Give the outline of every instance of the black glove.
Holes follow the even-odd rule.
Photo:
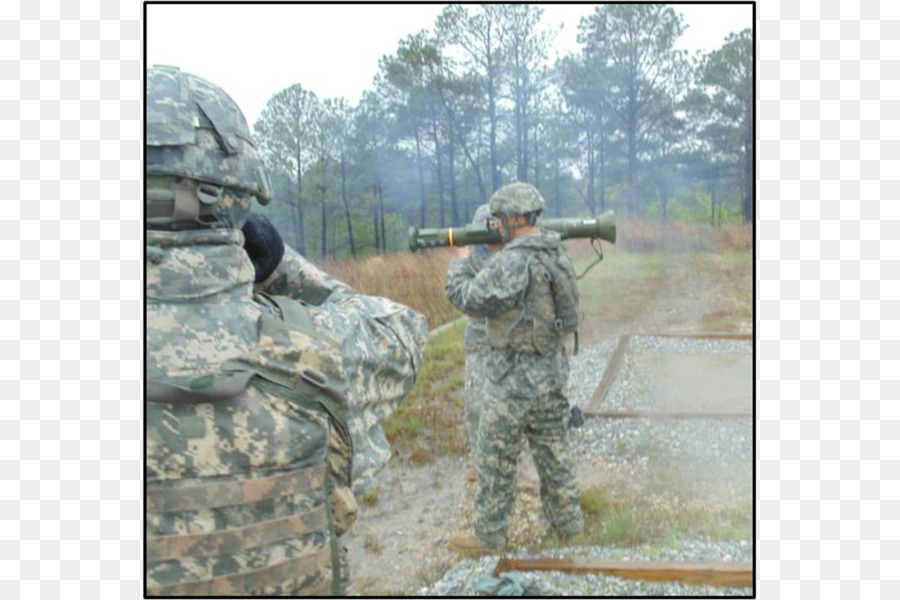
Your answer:
[[[579,428],[584,425],[584,420],[583,415],[581,409],[577,406],[571,407],[570,415],[567,427],[568,429]]]
[[[284,254],[284,243],[279,233],[269,219],[262,215],[254,213],[250,213],[245,224],[242,229],[245,237],[244,248],[254,266],[255,272],[255,283],[260,283],[266,280],[276,269],[280,263]]]

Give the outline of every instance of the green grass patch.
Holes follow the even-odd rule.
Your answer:
[[[362,494],[361,498],[361,502],[365,505],[370,507],[376,505],[378,501],[379,497],[379,487],[373,487],[368,489]]]
[[[464,319],[431,338],[426,345],[422,371],[414,388],[401,406],[384,421],[384,431],[395,453],[417,464],[427,464],[437,455],[459,455],[469,452],[465,432],[463,389],[465,357],[463,343]]]
[[[598,485],[583,489],[581,502],[585,521],[585,531],[583,536],[571,542],[576,544],[588,542],[592,544],[630,546],[649,544],[667,544],[679,537],[690,537],[714,540],[735,540],[750,539],[752,535],[752,510],[750,505],[703,505],[683,502],[670,494],[657,495],[629,488]]]

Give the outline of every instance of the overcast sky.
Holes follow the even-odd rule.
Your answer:
[[[401,38],[427,28],[431,29],[444,5],[256,5],[148,4],[147,9],[147,65],[168,64],[207,79],[224,88],[242,108],[251,126],[273,94],[298,82],[321,98],[342,96],[355,105],[364,90],[372,88],[380,56],[394,53]],[[674,5],[684,16],[688,27],[677,46],[692,53],[698,50],[708,52],[720,47],[728,34],[752,26],[752,5]],[[544,5],[543,26],[563,24],[550,56],[564,55],[576,50],[579,17],[593,13],[594,5]]]

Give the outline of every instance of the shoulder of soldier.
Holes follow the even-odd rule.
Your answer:
[[[530,250],[527,248],[519,246],[510,246],[508,245],[493,257],[490,264],[496,268],[505,268],[517,266],[525,263]]]

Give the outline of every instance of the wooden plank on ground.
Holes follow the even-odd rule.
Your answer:
[[[599,411],[599,407],[611,388],[620,367],[625,352],[627,348],[630,336],[626,334],[620,338],[615,349],[605,370],[600,383],[589,401],[583,411],[584,416],[591,416],[591,413]]]
[[[584,412],[585,417],[598,418],[623,419],[630,418],[680,419],[691,418],[706,419],[719,419],[748,418],[753,416],[751,412],[734,412],[684,411],[669,412],[659,411],[600,411],[591,413]]]
[[[752,341],[754,335],[747,333],[719,332],[702,332],[700,333],[646,333],[632,334],[633,337],[652,337],[675,338],[708,339],[720,339],[739,340]]]
[[[689,563],[673,562],[605,560],[585,557],[583,558],[504,558],[499,561],[493,573],[493,577],[498,577],[500,573],[508,571],[558,571],[577,574],[594,574],[599,573],[631,579],[660,582],[675,581],[690,585],[706,585],[722,587],[753,587],[753,574],[752,563],[723,562],[713,563]]]

